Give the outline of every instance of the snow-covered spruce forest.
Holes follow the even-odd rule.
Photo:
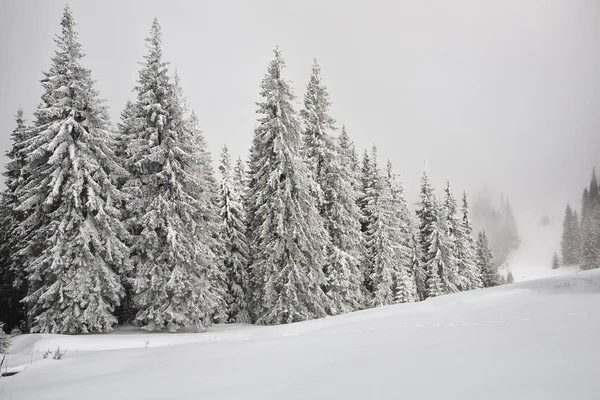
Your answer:
[[[91,70],[86,67],[72,12],[66,7],[56,39],[56,51],[42,80],[43,92],[32,121],[24,121],[22,110],[18,110],[4,177],[6,188],[1,200],[0,295],[0,318],[6,329],[48,333],[109,332],[116,324],[131,324],[149,330],[202,329],[214,323],[284,324],[396,303],[413,302],[450,293],[499,285],[505,281],[496,271],[486,231],[473,231],[468,194],[454,192],[449,181],[444,192],[436,194],[424,169],[419,202],[411,208],[392,162],[379,159],[376,146],[359,154],[344,126],[329,116],[330,97],[316,59],[305,90],[301,111],[285,73],[285,60],[277,47],[260,85],[261,102],[257,103],[257,123],[247,160],[233,160],[225,146],[218,158],[210,154],[194,111],[189,108],[175,69],[163,58],[160,25],[156,19],[152,24],[133,97],[127,104],[116,127],[111,124],[100,93],[95,89]],[[213,165],[213,159],[218,159],[218,174]]]

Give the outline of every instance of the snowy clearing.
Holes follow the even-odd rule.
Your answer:
[[[25,370],[14,376],[0,379],[0,397],[4,400],[19,399],[226,399],[409,398],[415,396],[422,399],[596,399],[600,389],[600,373],[596,365],[600,355],[596,334],[600,331],[600,271],[595,270],[429,299],[421,303],[392,306],[297,324],[271,327],[237,326],[217,326],[204,333],[150,333],[128,330],[105,334],[71,336],[57,335],[24,335],[16,338],[8,358],[9,366]],[[54,349],[68,350],[63,360],[40,359],[43,350]]]
[[[539,215],[534,213],[520,215],[519,221],[519,231],[522,243],[520,248],[513,254],[509,256],[508,262],[513,273],[516,282],[561,275],[568,273],[575,273],[581,269],[577,266],[562,266],[554,271],[551,266],[553,252],[557,252],[560,256],[560,248],[561,236],[563,227],[560,219],[553,220],[551,224],[543,225],[539,224]]]

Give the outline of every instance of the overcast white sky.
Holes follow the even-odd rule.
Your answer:
[[[116,123],[120,110],[132,93],[152,18],[158,17],[163,28],[164,56],[180,73],[187,96],[199,116],[215,161],[223,144],[245,160],[255,125],[259,85],[276,44],[280,45],[288,65],[287,76],[293,81],[300,106],[314,56],[319,58],[333,104],[332,115],[345,125],[361,151],[376,141],[382,160],[390,156],[412,199],[416,196],[424,158],[437,187],[449,176],[456,190],[476,190],[485,185],[509,196],[517,210],[541,208],[561,217],[565,201],[578,201],[593,165],[600,165],[600,0],[375,0],[365,1],[345,0],[115,1],[71,0],[86,58],[84,62],[91,71]],[[65,2],[50,0],[0,0],[0,151],[6,151],[16,109],[21,104],[29,117],[39,101],[41,72],[48,69]]]

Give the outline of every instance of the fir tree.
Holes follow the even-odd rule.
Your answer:
[[[466,275],[465,267],[462,262],[458,257],[463,255],[462,247],[464,247],[463,240],[462,226],[458,217],[458,206],[451,187],[449,179],[445,189],[445,197],[443,207],[444,222],[446,233],[446,237],[449,248],[449,254],[446,261],[447,265],[445,277],[445,286],[449,292],[464,290],[467,286],[464,276]]]
[[[581,268],[586,270],[598,268],[600,264],[598,259],[599,255],[600,227],[600,195],[598,191],[598,186],[595,169],[592,174],[589,190],[584,191],[582,210],[581,231]]]
[[[24,132],[26,127],[23,117],[23,110],[19,108],[16,115],[16,126],[11,135],[11,148],[6,154],[7,159],[6,170],[3,174],[5,178],[5,189],[0,200],[0,304],[4,304],[0,309],[0,319],[7,324],[7,330],[20,326],[24,327],[25,317],[25,308],[21,301],[27,294],[27,288],[22,258],[19,254],[19,250],[23,247],[23,239],[19,226],[25,220],[25,215],[16,209],[19,205],[18,192],[20,187],[26,179],[25,170],[25,155],[22,151],[26,138]]]
[[[82,53],[77,37],[73,15],[67,5],[61,21],[62,31],[56,38],[57,49],[49,71],[44,74],[42,102],[35,112],[36,120],[33,127],[23,134],[30,138],[23,150],[28,156],[26,166],[27,179],[20,194],[18,209],[29,216],[20,226],[30,234],[29,245],[20,253],[26,256],[25,262],[30,292],[25,299],[31,307],[29,314],[33,321],[32,331],[53,333],[68,332],[108,331],[116,321],[113,312],[124,293],[118,277],[127,265],[128,250],[123,241],[127,235],[120,221],[121,216],[119,207],[123,194],[115,187],[115,180],[126,173],[118,164],[111,149],[114,145],[109,129],[107,113],[94,88],[90,71],[81,65]]]
[[[328,234],[329,242],[327,246],[327,260],[325,268],[327,280],[326,292],[330,299],[330,313],[335,315],[359,309],[364,302],[362,294],[361,253],[361,241],[359,220],[360,212],[356,203],[358,195],[352,186],[353,175],[349,168],[350,161],[331,135],[335,122],[329,115],[330,104],[328,91],[322,82],[320,65],[315,60],[304,100],[304,108],[301,113],[305,128],[303,134],[305,159],[315,179],[317,187],[318,208]]]
[[[366,186],[363,199],[364,203],[365,223],[366,229],[364,233],[366,249],[365,257],[366,267],[365,283],[369,299],[368,304],[372,307],[393,304],[396,298],[396,279],[401,267],[399,257],[402,237],[400,231],[399,221],[397,217],[390,178],[380,172],[377,160],[377,150],[374,145],[369,159],[371,163],[369,170],[372,175],[370,182],[366,182]]]
[[[560,266],[560,261],[558,256],[556,252],[554,252],[552,262],[552,269],[558,269]]]
[[[575,211],[573,211],[572,228],[573,252],[573,260],[575,264],[581,263],[581,248],[582,244],[581,235],[581,230],[579,214]]]
[[[413,267],[413,256],[412,239],[413,233],[412,220],[404,193],[404,189],[402,183],[397,181],[391,161],[392,160],[388,160],[386,168],[386,183],[390,190],[391,198],[391,208],[390,219],[388,223],[390,226],[392,235],[396,238],[393,244],[395,251],[395,269],[394,273],[395,293],[395,301],[399,303],[413,302],[418,300],[415,278]]]
[[[295,98],[287,80],[281,75],[285,64],[280,51],[276,48],[275,55],[261,84],[262,101],[258,103],[260,118],[254,135],[250,156],[250,178],[247,198],[251,244],[251,274],[253,298],[253,313],[258,324],[275,324],[296,322],[325,316],[328,308],[328,299],[323,289],[327,281],[323,270],[326,260],[327,234],[311,191],[315,186],[308,168],[301,158],[301,133],[293,103]]]
[[[497,272],[497,270],[493,262],[493,258],[488,239],[484,230],[478,233],[476,255],[477,262],[482,274],[482,282],[484,287],[489,287],[498,286],[500,283],[500,278]]]
[[[242,199],[246,185],[246,173],[243,161],[239,156],[238,158],[232,172],[233,184],[237,188],[240,199]]]
[[[578,261],[577,252],[577,219],[568,203],[565,213],[563,224],[563,230],[561,244],[561,250],[563,262],[566,265],[576,264]]]
[[[463,191],[461,211],[462,218],[457,231],[457,238],[455,250],[455,259],[457,260],[459,276],[462,278],[462,290],[471,290],[483,287],[481,276],[481,271],[476,261],[475,252],[475,244],[473,236],[473,229],[471,221],[467,193]]]
[[[241,202],[240,192],[241,188],[232,167],[229,152],[226,146],[222,149],[220,169],[222,179],[219,193],[220,201],[221,237],[224,248],[224,263],[227,285],[227,294],[226,298],[228,309],[227,321],[235,323],[250,323],[247,303],[248,289],[248,254],[249,250],[245,234],[244,214]]]
[[[457,291],[457,287],[453,285],[452,279],[450,277],[450,270],[453,259],[451,252],[451,245],[448,239],[444,215],[441,208],[438,203],[430,183],[428,174],[426,168],[421,181],[421,190],[417,213],[419,220],[419,241],[422,258],[421,262],[426,275],[425,284],[425,293],[426,297],[434,297],[451,292]]]
[[[506,283],[509,284],[514,283],[514,277],[511,270],[509,269],[507,274]]]
[[[344,161],[344,165],[348,170],[351,176],[350,181],[351,186],[357,196],[356,202],[359,203],[360,195],[362,188],[360,178],[360,167],[359,158],[354,143],[351,141],[344,124],[341,129],[341,131],[338,137],[338,145]]]
[[[420,250],[419,241],[419,223],[417,218],[416,220],[414,213],[411,217],[411,231],[410,246],[411,268],[411,273],[414,278],[415,284],[415,288],[417,295],[417,300],[423,300],[427,297],[426,288],[426,275],[422,263],[423,258]]]
[[[131,178],[125,186],[132,198],[128,206],[129,226],[134,237],[132,249],[134,301],[139,311],[136,318],[145,329],[152,330],[165,328],[174,331],[182,327],[193,326],[198,329],[210,323],[214,314],[221,306],[223,293],[213,291],[214,276],[223,276],[211,245],[217,238],[216,224],[217,218],[215,181],[207,169],[205,144],[194,115],[186,117],[187,110],[180,86],[168,77],[168,65],[162,58],[160,25],[154,20],[150,35],[146,40],[148,52],[139,75],[136,101],[134,105],[136,123],[133,128],[126,149]]]

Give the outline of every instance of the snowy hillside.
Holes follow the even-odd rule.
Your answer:
[[[152,334],[128,331],[84,336],[26,335],[17,338],[8,359],[10,366],[26,369],[14,376],[0,379],[0,396],[3,400],[40,399],[325,399],[399,399],[403,398],[480,400],[485,399],[597,399],[600,388],[597,361],[600,357],[597,334],[600,330],[600,271],[596,270],[430,299],[418,304],[397,305],[320,320],[275,327],[232,326],[212,328],[208,333]],[[42,350],[54,350],[57,346],[68,351],[63,360],[40,359]]]
[[[518,220],[519,224],[519,232],[521,239],[521,246],[517,251],[509,256],[508,262],[513,273],[515,281],[522,281],[566,274],[579,271],[579,267],[569,266],[566,267],[562,266],[556,270],[551,269],[552,256],[555,251],[560,257],[560,246],[562,230],[562,221],[554,219],[549,225],[541,225],[539,222],[539,215],[535,214],[522,215]]]

